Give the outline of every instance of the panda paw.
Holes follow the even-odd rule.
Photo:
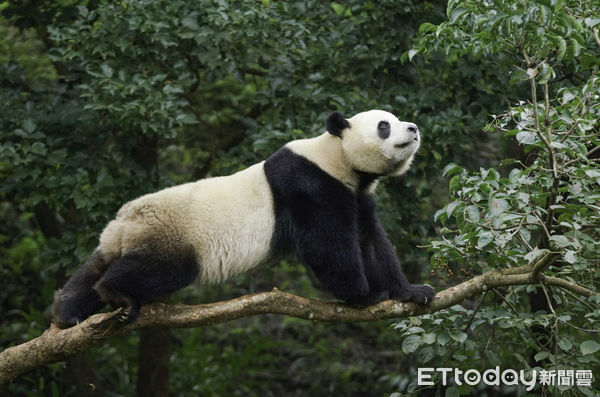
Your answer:
[[[436,294],[435,290],[431,287],[427,285],[410,284],[404,287],[399,291],[392,294],[392,298],[396,299],[403,302],[414,302],[420,304],[430,304]]]
[[[121,310],[118,314],[117,320],[124,325],[130,324],[138,318],[140,313],[140,304],[136,302],[130,302],[127,306],[121,308]]]

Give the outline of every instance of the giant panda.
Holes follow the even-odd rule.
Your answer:
[[[182,288],[197,280],[203,283],[218,283],[286,254],[296,253],[301,261],[310,267],[318,279],[336,298],[355,305],[370,305],[389,298],[426,304],[436,295],[430,286],[410,284],[403,273],[393,247],[376,214],[375,187],[381,177],[402,174],[408,169],[420,144],[420,136],[416,124],[399,121],[391,112],[371,110],[346,119],[337,111],[326,118],[326,132],[314,138],[291,141],[266,160],[229,176],[215,177],[172,187],[142,196],[125,204],[101,234],[98,246],[90,257],[55,294],[53,316],[55,323],[64,328],[82,321],[108,303],[114,307],[124,307],[123,322],[130,322],[137,319],[142,303]]]

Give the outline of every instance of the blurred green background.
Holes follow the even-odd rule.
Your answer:
[[[378,189],[379,211],[409,278],[442,289],[490,268],[518,265],[535,249],[561,251],[563,262],[552,271],[592,289],[598,290],[599,169],[590,152],[598,145],[598,88],[600,11],[596,1],[373,1],[227,1],[223,0],[123,1],[18,0],[0,2],[0,348],[31,340],[48,327],[52,294],[95,248],[100,231],[124,202],[160,188],[209,176],[227,175],[264,159],[287,141],[323,133],[326,115],[336,109],[348,116],[373,108],[391,111],[401,119],[417,123],[423,135],[422,147],[410,172],[401,178],[386,180]],[[594,369],[594,386],[580,389],[536,388],[540,394],[591,395],[598,392],[599,360],[595,344],[600,316],[597,299],[571,296],[555,290],[551,298],[534,286],[499,290],[444,312],[418,319],[360,324],[323,324],[268,314],[198,329],[138,332],[110,339],[77,358],[33,371],[10,384],[0,395],[49,396],[120,395],[233,396],[527,395],[523,387],[444,386],[416,387],[416,368],[425,366],[487,369],[493,367]],[[304,268],[291,258],[276,266],[245,275],[220,286],[186,288],[172,300],[199,304],[277,288],[300,295],[328,299]],[[544,115],[544,94],[548,92],[553,118],[549,135],[575,131],[577,138],[560,141],[563,150],[560,192],[551,205],[570,200],[571,207],[549,208],[547,185],[507,178],[515,163],[524,176],[548,173],[544,144],[531,131],[532,80]],[[538,223],[511,236],[489,231],[510,226],[515,218],[495,219],[520,205],[509,198],[520,192],[529,196],[520,208],[540,208],[542,218],[552,209],[557,228],[550,231],[565,238],[546,239]],[[146,375],[153,363],[170,363],[151,379]],[[154,339],[171,349],[155,348]]]

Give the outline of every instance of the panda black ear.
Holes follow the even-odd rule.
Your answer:
[[[327,118],[326,123],[326,127],[327,131],[333,135],[340,137],[342,136],[342,131],[346,128],[350,128],[350,124],[343,116],[340,112],[332,112]]]

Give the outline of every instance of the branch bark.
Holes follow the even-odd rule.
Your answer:
[[[539,273],[553,258],[553,254],[546,254],[534,263],[515,268],[489,271],[438,293],[431,303],[427,306],[389,300],[364,308],[357,308],[334,302],[328,302],[304,298],[277,290],[253,294],[226,301],[200,305],[170,305],[162,303],[149,304],[142,308],[140,317],[133,324],[123,325],[118,321],[120,310],[94,315],[76,326],[66,329],[60,329],[53,324],[40,337],[0,352],[0,386],[37,367],[66,359],[90,348],[106,338],[145,327],[185,328],[211,325],[257,314],[280,314],[319,322],[362,322],[413,316],[440,311],[495,287],[531,284],[543,282],[586,296],[598,295],[597,293],[581,286]]]

